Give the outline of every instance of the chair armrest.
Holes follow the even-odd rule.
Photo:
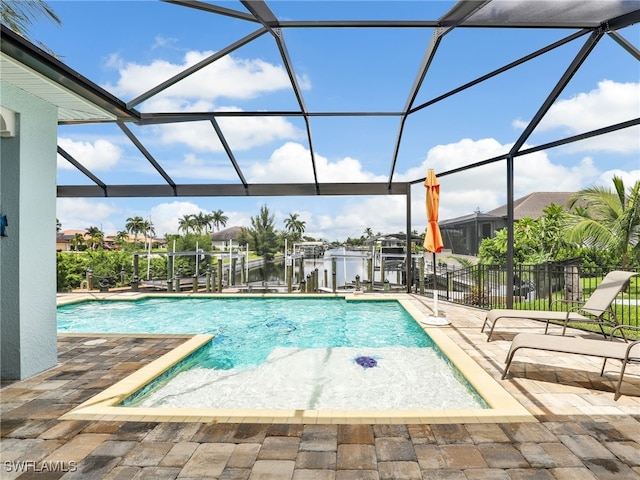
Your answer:
[[[579,313],[577,312],[583,311],[588,314],[593,315],[592,311],[593,312],[600,312],[600,316],[601,316],[611,310],[608,306],[606,309],[602,309],[590,308],[588,310],[584,310],[583,306],[575,306],[577,307],[570,308],[567,312],[566,321],[570,321],[569,317],[570,313]]]
[[[616,331],[620,331],[622,335],[621,334],[622,339],[628,342],[628,341],[624,333],[625,330],[632,330],[640,332],[640,326],[626,325],[618,325],[613,328],[612,329],[610,333],[610,339],[614,339]],[[632,342],[635,343],[637,342]]]
[[[562,335],[565,335],[566,330],[571,322],[584,323],[591,323],[599,325],[602,332],[606,339],[606,337],[603,328],[603,324],[609,326],[613,326],[617,325],[617,322],[606,321],[603,317],[611,309],[597,309],[589,308],[589,310],[584,310],[583,305],[568,309],[564,319],[561,324],[563,327]],[[581,315],[582,318],[572,319],[570,317],[572,313],[578,313],[581,311],[591,316],[595,316],[594,312],[601,312],[595,318],[591,318]],[[547,320],[547,329],[549,324],[549,320]],[[546,329],[544,333],[548,333]]]
[[[630,356],[631,350],[635,347],[639,345],[640,345],[640,340],[636,340],[634,341],[629,343],[626,350],[625,355],[625,361],[628,362],[631,358],[634,361],[640,360],[640,353],[636,356]]]
[[[574,300],[557,299],[552,301],[550,305],[550,309],[553,309],[554,305],[558,303],[563,304],[577,304],[582,305],[585,303],[584,301]]]

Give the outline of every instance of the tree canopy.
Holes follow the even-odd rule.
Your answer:
[[[640,180],[626,189],[621,177],[613,176],[613,190],[602,186],[594,186],[580,190],[570,197],[568,212],[558,205],[551,205],[544,209],[542,216],[535,220],[527,217],[516,222],[514,226],[514,262],[519,263],[540,263],[550,261],[560,261],[578,257],[587,262],[602,265],[615,265],[624,268],[640,265]],[[482,240],[479,251],[479,259],[481,263],[494,264],[506,264],[507,244],[507,229],[496,231],[495,237]]]
[[[242,241],[248,243],[250,249],[254,251],[259,256],[263,257],[266,267],[279,250],[279,245],[278,234],[275,228],[274,217],[270,212],[267,206],[263,205],[260,209],[260,213],[251,218],[251,227],[242,229],[241,237]]]
[[[579,191],[571,197],[569,206],[573,209],[568,221],[568,239],[587,247],[592,247],[606,250],[610,249],[620,256],[622,268],[628,267],[633,261],[637,262],[640,258],[640,180],[626,190],[622,178],[613,176],[613,190],[600,186],[593,186]]]

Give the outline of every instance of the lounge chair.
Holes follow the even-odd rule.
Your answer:
[[[490,326],[487,336],[487,341],[490,341],[497,321],[503,319],[525,319],[546,321],[545,334],[547,333],[550,322],[555,321],[559,322],[563,325],[562,334],[564,335],[569,322],[595,323],[599,325],[603,334],[606,337],[603,325],[614,327],[619,324],[611,306],[618,294],[636,273],[624,271],[612,271],[606,275],[602,281],[584,304],[574,306],[567,311],[541,311],[531,310],[497,309],[490,310],[487,314],[482,327],[481,332],[488,326]],[[567,303],[576,304],[577,302],[557,301]]]
[[[626,367],[629,362],[640,362],[640,340],[629,342],[624,335],[622,339],[615,337],[616,330],[623,329],[629,329],[640,330],[636,327],[632,327],[620,325],[614,328],[608,340],[554,335],[523,333],[517,334],[512,341],[506,360],[506,364],[501,378],[505,379],[514,356],[517,351],[524,348],[554,352],[583,355],[604,358],[600,376],[603,376],[607,360],[612,359],[620,360],[622,363],[617,384],[615,389],[614,400],[618,400],[621,395],[620,390]]]

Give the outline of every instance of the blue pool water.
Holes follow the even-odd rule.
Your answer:
[[[422,347],[434,345],[431,340],[397,301],[347,301],[339,298],[325,299],[224,298],[202,299],[152,298],[138,301],[93,301],[58,308],[58,332],[90,333],[149,333],[188,334],[207,333],[215,335],[208,355],[204,361],[204,367],[226,369],[241,365],[260,365],[275,347],[315,348],[334,347],[382,347],[391,346]]]
[[[332,409],[487,408],[483,401],[417,323],[397,301],[349,301],[339,298],[318,299],[300,298],[177,298],[173,297],[126,301],[92,301],[58,308],[58,331],[62,333],[207,333],[216,335],[210,343],[125,403],[145,407]]]

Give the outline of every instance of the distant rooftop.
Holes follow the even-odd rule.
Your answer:
[[[211,241],[222,241],[237,240],[243,228],[239,226],[233,226],[217,232],[211,233]]]
[[[523,218],[528,217],[535,219],[541,216],[545,208],[552,204],[561,206],[565,209],[568,209],[568,203],[571,196],[575,192],[535,192],[515,200],[514,201],[514,220],[519,220]],[[487,212],[486,215],[501,217],[507,217],[507,204]]]
[[[552,204],[561,205],[564,209],[568,209],[568,203],[571,196],[575,192],[535,192],[515,200],[514,201],[514,220],[519,220],[523,218],[528,217],[535,219],[541,216],[545,208]],[[484,213],[478,211],[471,214],[440,221],[439,225],[444,226],[469,222],[479,220],[488,220],[496,218],[506,218],[507,214],[507,206],[506,204]]]

